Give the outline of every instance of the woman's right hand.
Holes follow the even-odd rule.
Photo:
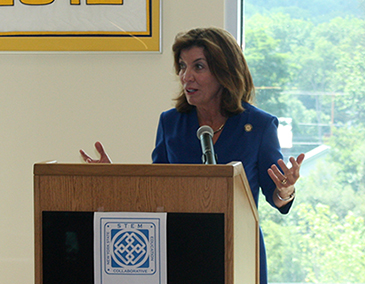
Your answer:
[[[100,142],[96,142],[95,145],[96,150],[97,150],[100,155],[100,159],[98,160],[96,160],[90,157],[85,151],[81,149],[80,152],[81,155],[84,161],[88,163],[112,163],[112,162],[108,155],[105,151],[103,146]]]

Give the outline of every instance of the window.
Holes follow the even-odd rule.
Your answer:
[[[260,220],[265,237],[268,257],[269,283],[365,283],[365,98],[365,2],[361,0],[307,0],[246,0],[244,4],[245,15],[244,52],[256,85],[256,105],[280,118],[279,135],[285,159],[303,152],[307,154],[301,170],[302,176],[297,185],[297,197],[289,215],[283,216],[274,210],[262,199],[259,204]]]

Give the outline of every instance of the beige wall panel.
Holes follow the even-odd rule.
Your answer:
[[[0,267],[1,283],[23,284],[34,282],[33,237],[33,178],[32,167],[35,162],[54,159],[60,162],[81,162],[78,151],[81,147],[94,155],[93,143],[98,140],[104,143],[110,155],[115,162],[136,163],[151,163],[150,156],[154,143],[159,114],[172,106],[172,99],[178,88],[178,83],[173,72],[171,47],[175,34],[179,31],[198,26],[224,26],[224,0],[185,0],[183,1],[163,1],[162,24],[162,54],[94,53],[90,54],[75,53],[53,54],[18,54],[0,53],[1,66],[0,71],[0,128],[1,132],[0,153],[2,160],[0,171]]]

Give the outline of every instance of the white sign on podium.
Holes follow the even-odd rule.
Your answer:
[[[142,283],[147,284],[167,284],[166,235],[166,213],[138,213],[116,212],[96,212],[94,216],[94,260],[95,284],[115,284],[119,283],[138,284]]]

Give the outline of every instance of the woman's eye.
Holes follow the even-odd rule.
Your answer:
[[[204,67],[204,65],[202,64],[196,64],[196,69],[199,70],[203,69]]]
[[[180,70],[182,69],[186,69],[184,68],[186,67],[184,63],[179,63],[179,66]]]

